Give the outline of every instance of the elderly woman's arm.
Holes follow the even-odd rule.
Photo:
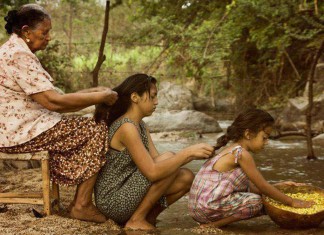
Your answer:
[[[49,110],[61,113],[77,111],[92,105],[103,103],[108,105],[112,105],[117,100],[118,96],[116,92],[108,88],[104,89],[106,90],[95,92],[77,93],[61,94],[54,90],[50,90],[30,95],[31,98],[41,105]]]
[[[75,91],[78,93],[83,93],[98,92],[104,91],[108,88],[107,87],[100,86],[96,87],[86,88],[81,90]]]

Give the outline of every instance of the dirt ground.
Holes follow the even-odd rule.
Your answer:
[[[50,234],[104,234],[119,235],[168,234],[184,235],[187,234],[324,234],[324,222],[319,228],[315,229],[297,231],[285,230],[281,229],[277,226],[266,216],[264,216],[247,221],[242,221],[221,229],[199,229],[196,223],[187,215],[186,198],[184,199],[174,204],[159,216],[158,231],[153,232],[131,231],[125,231],[113,222],[109,220],[105,223],[101,224],[86,222],[68,218],[66,211],[63,208],[62,212],[49,216],[41,218],[37,218],[33,212],[33,209],[39,212],[43,211],[42,205],[34,205],[12,204],[8,205],[0,204],[0,234],[29,234],[33,235]],[[41,178],[40,169],[32,169],[16,171],[8,171],[0,173],[0,188],[2,192],[10,192],[14,191],[33,192],[37,191],[41,189]],[[75,187],[61,187],[60,193],[61,199],[61,207],[66,207],[72,199]]]
[[[75,191],[75,187],[60,187],[60,194],[61,199],[60,203],[62,208],[61,212],[55,212],[53,215],[41,218],[36,217],[33,209],[41,213],[43,212],[43,207],[39,205],[7,204],[9,205],[0,204],[0,235],[11,234],[26,234],[30,235],[55,234],[76,234],[80,235],[93,234],[130,235],[158,234],[165,235],[183,235],[206,234],[243,234],[247,235],[256,234],[279,234],[283,235],[294,234],[299,235],[324,234],[324,222],[319,228],[304,230],[287,230],[279,228],[268,216],[264,216],[245,221],[235,223],[221,229],[212,228],[206,229],[200,229],[195,221],[189,216],[187,206],[187,196],[181,199],[169,208],[158,217],[159,221],[157,225],[158,230],[153,232],[133,231],[126,231],[121,228],[110,220],[102,224],[91,223],[68,218],[65,208],[68,206],[73,197]],[[40,168],[21,170],[0,170],[0,192],[11,192],[15,191],[22,192],[35,192],[41,190],[41,172]],[[162,139],[166,138],[172,141],[178,141],[180,136],[174,135],[157,134],[152,137],[155,139]]]

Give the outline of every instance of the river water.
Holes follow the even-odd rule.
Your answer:
[[[323,174],[324,170],[324,146],[318,145],[314,145],[315,154],[319,159],[312,161],[306,159],[307,150],[306,143],[306,139],[298,139],[271,140],[263,151],[254,155],[255,162],[265,178],[271,183],[289,180],[299,182],[308,183],[321,188],[324,188]],[[188,197],[186,195],[160,215],[158,219],[160,220],[157,225],[161,234],[178,234],[178,235],[203,233],[207,231],[194,230],[198,224],[189,216],[187,206]],[[318,229],[302,230],[285,230],[280,228],[266,216],[263,216],[245,221],[234,223],[222,229],[222,234],[255,234],[259,233],[264,234],[324,234],[324,222]],[[173,141],[160,139],[153,140],[160,153],[167,151],[177,151],[189,145],[202,142],[206,142],[214,145],[217,138],[221,133],[205,134],[200,138],[196,137]],[[196,174],[203,162],[204,161],[194,161],[185,165]],[[232,122],[230,121],[219,121],[220,125],[224,129]]]

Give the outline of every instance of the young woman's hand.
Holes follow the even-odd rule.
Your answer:
[[[102,92],[105,92],[105,98],[104,103],[110,106],[112,105],[117,101],[118,97],[118,96],[117,92],[114,91],[109,88],[107,88]]]
[[[296,199],[293,198],[292,201],[292,205],[290,206],[297,208],[308,208],[314,205],[315,202],[311,201],[307,201]]]
[[[182,150],[186,155],[188,157],[188,161],[195,160],[203,159],[207,159],[214,155],[214,147],[206,143],[199,143],[201,144],[196,144],[188,147]]]

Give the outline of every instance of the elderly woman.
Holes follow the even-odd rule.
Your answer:
[[[97,124],[92,118],[76,117],[64,117],[60,113],[76,111],[92,105],[103,103],[111,106],[117,99],[117,93],[108,88],[104,88],[84,93],[59,94],[52,83],[52,78],[42,67],[38,59],[34,53],[39,50],[44,50],[50,41],[51,19],[48,13],[41,6],[34,4],[25,4],[18,10],[11,10],[5,18],[6,22],[5,28],[10,37],[0,48],[0,152],[11,153],[21,153],[47,150],[50,155],[50,171],[52,180],[56,183],[63,185],[77,185],[76,193],[73,201],[70,206],[70,214],[72,218],[103,223],[106,219],[92,203],[92,193],[98,170],[105,164],[105,153],[107,149],[107,126],[102,122]]]

